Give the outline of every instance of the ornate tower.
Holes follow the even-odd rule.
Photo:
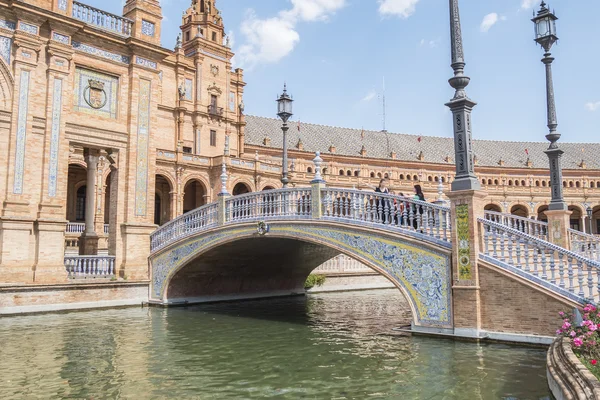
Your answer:
[[[190,76],[189,68],[178,68],[178,82],[185,87],[184,104],[188,111],[192,109],[193,136],[190,141],[189,134],[185,134],[183,138],[184,146],[193,148],[196,153],[211,157],[221,155],[240,156],[243,152],[243,141],[245,121],[243,114],[243,69],[232,70],[231,60],[234,55],[225,36],[225,30],[222,16],[216,5],[216,0],[192,0],[191,6],[182,14],[181,39],[178,43],[186,61],[181,63],[193,62],[195,76]]]

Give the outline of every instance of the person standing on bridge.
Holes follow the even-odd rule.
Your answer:
[[[375,203],[376,208],[378,217],[378,222],[387,223],[391,222],[392,206],[391,202],[386,200],[381,199],[381,201],[377,196]],[[382,178],[380,181],[379,186],[375,188],[375,193],[389,194],[389,180],[386,178]]]
[[[423,209],[422,205],[413,205],[413,216],[414,214],[413,225],[414,229],[417,229],[421,225],[420,222],[422,222],[421,217],[423,213]],[[414,185],[414,191],[413,200],[425,202],[426,201],[421,186],[417,184],[418,185]]]

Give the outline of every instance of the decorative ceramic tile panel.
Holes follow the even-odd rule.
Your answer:
[[[193,82],[191,79],[185,79],[185,99],[190,101],[192,100],[192,96]]]
[[[155,24],[151,22],[144,20],[142,20],[142,24],[141,29],[142,34],[153,37],[155,34]]]
[[[5,28],[11,30],[15,30],[16,28],[16,23],[12,21],[9,21],[0,19],[0,27]]]
[[[136,165],[137,165],[136,178],[135,204],[136,210],[135,212],[136,216],[146,216],[147,210],[148,171],[149,128],[150,118],[150,108],[151,82],[144,79],[140,79],[139,88],[138,123],[137,156]]]
[[[73,48],[79,51],[94,55],[111,60],[117,62],[126,64],[130,64],[130,57],[123,55],[118,54],[109,52],[89,45],[74,41],[72,43]]]
[[[7,64],[11,64],[10,63],[12,48],[12,39],[6,37],[0,36],[0,56],[5,60]]]
[[[108,75],[81,68],[76,68],[75,74],[74,97],[74,110],[111,118],[116,118],[117,114],[118,78]]]
[[[68,10],[67,9],[67,0],[58,0],[58,9],[64,11]]]
[[[157,63],[153,61],[137,56],[136,57],[136,64],[144,66],[149,68],[156,69],[157,67]]]
[[[60,119],[62,111],[62,79],[55,78],[53,86],[52,122],[50,145],[49,168],[49,182],[48,193],[49,197],[56,197],[57,178],[58,168],[58,154],[60,134]]]
[[[230,92],[229,95],[229,110],[231,111],[235,111],[235,94],[234,92]]]
[[[469,207],[465,204],[456,206],[456,221],[458,241],[458,252],[459,274],[459,280],[473,280],[470,256],[471,254],[470,250],[471,244],[469,239],[470,235],[469,214]]]
[[[69,36],[60,34],[56,32],[53,32],[52,35],[52,40],[68,45],[70,40]]]
[[[19,24],[19,30],[21,30],[28,33],[36,35],[38,34],[38,27],[34,25],[33,25],[20,21]]]
[[[13,194],[23,194],[23,183],[25,156],[26,136],[28,105],[28,98],[30,75],[30,71],[23,70],[21,72],[20,81],[19,100],[17,122],[17,134],[16,147],[15,164],[14,179]]]
[[[319,225],[281,223],[270,225],[269,236],[300,240],[332,247],[385,273],[387,277],[403,288],[415,311],[415,318],[419,324],[446,328],[452,326],[452,312],[450,274],[450,257],[433,249],[413,243],[401,237],[393,238],[389,236],[348,227],[338,228]],[[232,226],[228,229],[223,229],[178,243],[171,248],[159,254],[151,260],[152,272],[151,291],[153,299],[161,299],[172,277],[191,260],[196,258],[205,251],[231,241],[232,236],[238,238],[256,237],[256,226],[238,227]],[[268,238],[266,238],[264,246],[268,246]]]

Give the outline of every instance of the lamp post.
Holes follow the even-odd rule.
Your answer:
[[[289,128],[287,122],[292,115],[292,104],[293,100],[287,93],[287,88],[285,83],[283,92],[277,100],[278,110],[277,114],[283,122],[282,128],[283,136],[283,149],[282,172],[281,182],[282,182],[284,188],[287,188],[289,181],[288,176],[287,143],[287,132]]]
[[[471,190],[479,190],[481,187],[474,170],[474,156],[472,146],[471,112],[476,103],[467,96],[465,89],[470,82],[470,78],[464,74],[465,60],[462,39],[458,0],[449,0],[450,12],[452,67],[455,75],[449,79],[450,86],[455,89],[455,96],[445,105],[450,108],[453,117],[456,175],[451,185],[452,191]]]
[[[589,231],[588,232],[591,236],[593,233],[593,223],[592,219],[593,215],[593,210],[591,206],[588,206],[586,210],[588,218]]]
[[[549,210],[568,210],[563,195],[561,157],[564,152],[558,148],[557,142],[561,136],[557,131],[558,124],[556,114],[552,73],[552,63],[554,59],[551,55],[550,51],[554,43],[558,41],[555,22],[558,18],[546,7],[546,3],[542,1],[539,10],[532,20],[535,26],[535,40],[544,50],[544,57],[541,61],[545,65],[546,75],[547,115],[547,125],[549,129],[546,139],[550,142],[550,146],[545,152],[549,158],[551,182],[551,201],[549,205]]]

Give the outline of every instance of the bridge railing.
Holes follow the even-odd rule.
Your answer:
[[[451,226],[450,209],[447,207],[403,197],[381,193],[333,188],[323,188],[322,193],[323,218],[331,218],[339,220],[350,220],[383,225],[416,231],[449,242],[451,238]]]
[[[72,256],[65,256],[64,260],[69,279],[98,278],[111,278],[115,277],[115,256],[85,256],[76,255]]]
[[[229,198],[226,201],[226,222],[240,222],[252,220],[263,220],[283,218],[292,218],[307,219],[311,218],[311,187],[307,188],[291,188],[250,193]]]
[[[516,229],[511,228],[503,224],[480,218],[478,221],[480,225],[482,248],[480,252],[492,259],[505,263],[530,277],[537,279],[576,296],[581,300],[589,300],[597,302],[600,297],[600,262],[594,261]]]
[[[498,223],[544,240],[548,240],[548,224],[545,222],[519,216],[491,211],[485,211],[484,214],[486,219]]]
[[[596,236],[584,233],[573,229],[568,229],[571,245],[571,250],[585,257],[595,261],[600,261],[600,238]]]
[[[217,225],[217,217],[218,207],[217,203],[211,203],[182,215],[175,219],[167,223],[161,227],[151,235],[151,251],[156,251],[171,243],[180,239],[191,235],[203,229],[209,228]]]

